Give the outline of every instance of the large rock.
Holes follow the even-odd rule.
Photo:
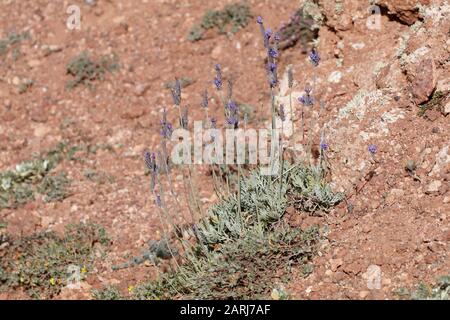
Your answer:
[[[430,5],[431,0],[382,0],[378,2],[380,6],[387,8],[389,11],[389,13],[394,15],[401,21],[406,24],[411,25],[415,23],[420,17],[419,12],[418,5],[426,5],[424,6]]]
[[[415,71],[409,75],[411,82],[411,92],[415,103],[419,105],[428,101],[431,95],[435,89],[437,84],[436,67],[433,59],[425,59],[418,63],[415,67]]]

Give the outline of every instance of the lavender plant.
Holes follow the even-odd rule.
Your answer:
[[[231,273],[242,272],[245,283],[251,288],[258,287],[257,282],[263,278],[244,272],[256,266],[259,273],[269,267],[274,267],[271,260],[261,265],[261,253],[267,250],[266,246],[273,241],[279,245],[273,248],[275,252],[282,252],[279,261],[290,263],[286,255],[295,251],[296,263],[305,263],[311,258],[317,235],[307,242],[300,240],[310,236],[307,231],[295,230],[281,221],[289,204],[299,209],[316,215],[326,212],[343,199],[344,195],[340,193],[334,193],[324,178],[323,166],[329,146],[324,137],[324,130],[321,131],[320,154],[320,165],[312,165],[308,162],[292,164],[284,160],[284,149],[283,136],[276,135],[276,118],[280,118],[282,132],[286,118],[286,112],[284,104],[276,105],[276,92],[278,84],[278,49],[280,37],[264,27],[263,19],[259,16],[256,21],[259,25],[266,54],[266,66],[267,82],[270,93],[270,109],[272,120],[272,139],[277,139],[282,151],[277,155],[281,164],[278,177],[263,176],[259,170],[252,170],[248,176],[243,175],[238,162],[238,186],[234,191],[227,180],[227,193],[219,197],[219,202],[213,205],[206,214],[194,219],[189,231],[196,239],[195,243],[188,243],[179,237],[183,250],[183,256],[185,263],[180,265],[170,274],[164,275],[157,281],[140,289],[139,297],[166,297],[166,293],[198,298],[209,298],[213,297],[230,298],[254,297],[253,293],[242,289],[242,285],[232,284],[228,278]],[[241,119],[238,105],[233,96],[233,81],[229,78],[225,89],[222,67],[216,63],[213,83],[219,98],[219,110],[223,110],[225,118],[225,127],[235,130],[248,124],[246,119]],[[174,221],[164,221],[163,217],[170,220],[164,189],[159,177],[160,166],[155,165],[155,156],[147,152],[145,159],[152,175],[155,202],[161,213],[161,223],[168,223],[175,225]],[[181,108],[181,84],[176,80],[172,90],[173,103],[178,110],[180,127],[188,129],[189,125],[187,108]],[[206,121],[210,128],[217,128],[217,119],[209,114],[210,97],[206,89],[201,95],[200,107],[204,110]],[[315,85],[315,77],[313,88],[306,87],[305,94],[298,100],[303,107],[312,107],[316,103],[313,96]],[[172,129],[164,113],[161,134],[165,140],[170,136]],[[314,50],[309,58],[315,69],[320,64],[320,55]],[[288,74],[289,89],[293,89],[293,74],[290,68]],[[214,185],[220,189],[219,182],[213,170]],[[258,293],[269,293],[268,286],[263,286]],[[189,191],[191,195],[196,195],[191,182]],[[192,178],[192,167],[189,167],[189,178]],[[303,113],[302,115],[302,130],[304,134]],[[236,296],[232,288],[242,295]],[[323,108],[321,102],[319,116]],[[217,138],[212,134],[211,139]],[[273,246],[268,247],[271,252]],[[290,96],[291,113],[292,104]]]

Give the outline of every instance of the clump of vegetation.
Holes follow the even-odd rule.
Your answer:
[[[88,87],[92,87],[92,83],[97,80],[104,80],[105,75],[107,72],[111,72],[116,71],[119,67],[116,57],[104,56],[100,57],[99,61],[92,59],[85,51],[82,54],[72,59],[68,64],[66,68],[67,73],[75,78],[67,82],[67,87],[71,89],[79,85],[87,85]]]
[[[53,202],[60,201],[64,199],[68,196],[68,186],[70,185],[70,181],[67,177],[67,174],[64,172],[62,172],[57,175],[51,176],[46,176],[38,187],[39,193],[44,194],[44,202]]]
[[[341,202],[345,196],[343,193],[335,193],[324,179],[322,169],[319,167],[312,166],[310,167],[297,167],[292,179],[292,190],[290,196],[290,201],[293,206],[300,210],[314,214],[326,212],[331,208]]]
[[[411,299],[416,300],[450,300],[450,276],[442,276],[438,281],[436,285],[432,286],[423,283],[418,286],[417,290],[412,293]]]
[[[299,41],[302,46],[302,49],[305,53],[308,49],[308,45],[318,38],[319,29],[315,20],[315,18],[309,11],[302,7],[293,14],[290,19],[288,23],[283,24],[278,33],[280,37],[280,44],[279,48],[282,50],[295,46]]]
[[[0,172],[0,209],[5,208],[14,208],[18,206],[34,200],[37,192],[45,195],[45,201],[51,202],[54,201],[59,201],[65,198],[67,194],[67,188],[69,185],[69,181],[62,172],[59,176],[46,177],[58,164],[62,160],[66,145],[60,144],[55,148],[42,157],[20,163],[12,170],[8,170],[4,172]]]
[[[22,41],[30,38],[30,36],[28,32],[18,33],[13,33],[9,34],[6,38],[0,39],[0,56],[6,55],[11,49],[12,51],[12,55],[14,60],[16,60],[20,52],[20,44]]]
[[[94,299],[97,300],[123,300],[124,298],[120,292],[116,287],[112,286],[108,286],[100,290],[94,290],[92,294]]]
[[[445,92],[441,91],[436,91],[433,95],[431,99],[426,103],[421,105],[418,114],[419,116],[423,116],[427,113],[426,112],[431,110],[437,107],[439,112],[443,112],[444,102],[448,100],[450,97],[450,91]]]
[[[96,244],[105,246],[109,243],[109,239],[104,229],[96,225],[90,224],[77,224],[67,226],[65,234],[62,238],[53,232],[43,232],[33,235],[16,239],[8,239],[0,244],[0,254],[2,258],[0,262],[0,291],[21,288],[25,289],[30,296],[37,299],[50,299],[59,293],[63,287],[70,283],[71,267],[76,267],[80,272],[80,278],[84,277],[91,268],[95,258]]]
[[[249,7],[245,2],[227,5],[223,10],[210,10],[204,15],[200,24],[194,26],[191,30],[188,36],[188,40],[194,42],[202,39],[206,31],[210,29],[217,29],[220,34],[225,34],[228,32],[235,33],[247,26],[252,15]]]
[[[273,195],[278,194],[280,185],[269,176],[262,176],[259,170],[255,170],[241,182],[241,210],[238,210],[238,202],[237,191],[211,208],[206,218],[192,228],[191,232],[198,240],[197,244],[186,252],[183,258],[187,261],[177,271],[162,275],[159,280],[139,286],[134,290],[134,297],[140,299],[165,299],[182,298],[205,299],[258,299],[267,298],[273,288],[274,280],[287,281],[292,267],[303,267],[306,276],[311,270],[310,260],[314,256],[321,231],[316,227],[306,230],[291,227],[283,218],[288,201],[288,196],[296,190],[291,182],[300,180],[297,176],[301,171],[294,166],[286,168],[283,176],[284,182],[280,197]]]

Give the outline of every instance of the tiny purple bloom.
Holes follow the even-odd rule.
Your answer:
[[[257,19],[257,23],[259,24],[263,24],[263,18],[260,16],[258,16]]]
[[[315,49],[310,53],[309,57],[312,64],[317,67],[319,64],[320,60],[321,60],[319,55]]]
[[[329,146],[329,144],[325,142],[322,142],[320,146],[321,148],[321,150],[326,151],[328,150]]]
[[[156,194],[155,198],[155,202],[158,207],[162,207],[162,203],[161,196],[158,194]]]
[[[298,101],[305,106],[312,106],[314,103],[314,101],[312,97],[307,93],[306,94],[298,98]]]
[[[222,73],[220,64],[216,64],[215,66],[216,74],[214,81],[214,83],[216,87],[216,88],[219,92],[222,88]]]
[[[211,124],[211,128],[213,129],[217,129],[217,119],[213,117],[210,119]]]
[[[376,145],[372,144],[370,145],[369,145],[368,149],[369,153],[373,155],[377,153],[377,149],[378,149]]]

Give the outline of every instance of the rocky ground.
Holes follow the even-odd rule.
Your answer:
[[[0,209],[0,223],[4,223],[8,234],[22,236],[45,230],[62,231],[67,224],[81,221],[95,223],[104,227],[111,238],[109,253],[89,274],[80,290],[64,290],[57,298],[91,298],[91,290],[114,284],[124,293],[132,286],[157,275],[157,269],[149,263],[116,271],[110,268],[138,254],[148,241],[160,237],[161,227],[149,188],[149,177],[144,171],[143,152],[159,144],[160,120],[163,108],[167,107],[172,121],[177,117],[167,85],[176,77],[191,79],[183,92],[183,102],[190,105],[191,119],[203,119],[199,95],[206,87],[213,92],[214,63],[220,63],[226,75],[233,74],[235,99],[253,107],[258,118],[268,103],[264,55],[255,15],[262,15],[267,26],[277,29],[306,1],[248,1],[255,17],[249,25],[235,34],[221,35],[208,31],[202,41],[187,41],[187,34],[209,8],[220,8],[233,1],[223,1],[167,0],[32,1],[26,2],[6,0],[0,4],[0,39],[6,39],[11,33],[27,35],[10,44],[0,58],[0,171],[11,169],[17,164],[62,142],[86,147],[76,152],[77,160],[62,160],[57,170],[66,172],[71,182],[70,195],[61,201],[48,203],[41,197],[14,208]],[[341,1],[319,0],[317,20],[320,24],[317,49],[321,56],[320,67],[314,68],[298,44],[281,52],[279,71],[283,74],[291,64],[295,79],[292,97],[296,99],[315,75],[315,95],[324,104],[318,122],[319,106],[306,112],[308,134],[319,144],[320,128],[325,128],[324,138],[329,145],[330,181],[335,190],[345,192],[347,199],[325,217],[310,217],[299,212],[299,225],[326,224],[329,228],[328,238],[314,261],[315,269],[308,278],[294,276],[285,289],[295,299],[397,299],[400,288],[412,288],[421,282],[433,283],[440,275],[449,275],[450,207],[450,87],[450,4],[444,0],[379,1],[381,30],[368,29],[369,3],[363,0]],[[66,83],[74,78],[66,70],[68,62],[85,51],[94,57],[115,56],[120,67],[117,71],[106,72],[103,81],[92,81],[92,87],[81,85],[69,90]],[[210,177],[200,170],[200,198],[205,209],[216,200],[210,187]],[[70,30],[64,25],[68,16],[65,9],[71,4],[79,5],[82,16],[81,30]],[[0,294],[1,299],[27,298],[26,293],[18,290]],[[367,286],[374,275],[381,272],[381,287]],[[285,74],[278,99],[287,99]],[[178,175],[174,187],[182,193],[182,184]],[[367,151],[370,144],[378,146],[374,156]],[[220,113],[215,104],[211,112]]]

